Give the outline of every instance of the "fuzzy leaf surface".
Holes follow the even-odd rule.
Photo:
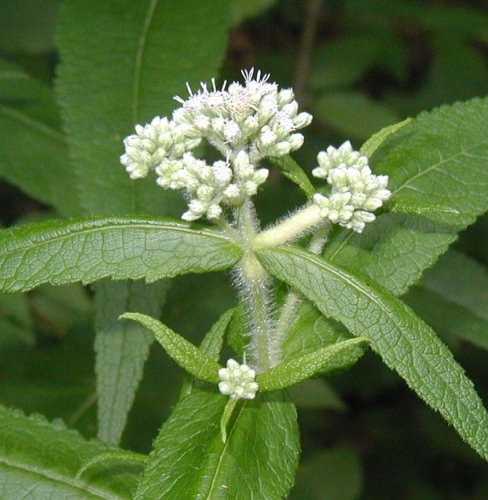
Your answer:
[[[270,273],[294,287],[315,304],[323,314],[343,323],[354,335],[370,337],[372,347],[382,358],[386,365],[395,370],[422,399],[441,414],[457,431],[463,439],[488,461],[488,414],[474,388],[461,367],[457,364],[448,348],[442,343],[433,330],[415,315],[411,309],[377,285],[360,279],[346,271],[302,249],[288,247],[259,251],[258,256]]]
[[[170,418],[163,426],[157,438],[147,466],[135,495],[136,500],[151,498],[179,499],[188,498],[227,499],[245,500],[251,498],[278,500],[286,497],[293,483],[298,460],[299,444],[295,408],[284,393],[260,395],[257,400],[239,403],[227,428],[227,442],[223,444],[220,429],[220,420],[228,399],[219,394],[202,392],[196,392],[179,402]]]
[[[80,281],[85,284],[107,277],[114,279],[133,279],[144,278],[147,282],[191,272],[204,272],[228,268],[237,261],[241,251],[223,235],[215,231],[203,229],[192,229],[190,225],[165,219],[137,217],[107,217],[45,222],[8,229],[0,232],[0,288],[7,292],[28,290],[46,282],[56,285]]]
[[[101,476],[88,472],[80,480],[75,480],[75,476],[84,462],[109,449],[100,442],[85,440],[78,432],[67,429],[61,421],[50,423],[40,415],[27,417],[20,411],[0,407],[0,497],[6,500],[16,500],[20,498],[37,498],[90,499],[129,499],[138,479],[138,474],[132,473],[126,468],[122,474],[118,472],[111,476]]]
[[[118,160],[123,151],[122,139],[132,133],[136,124],[149,122],[153,117],[169,115],[176,106],[172,96],[176,94],[186,94],[185,81],[193,85],[215,76],[224,55],[230,18],[228,0],[215,0],[209,3],[196,0],[142,0],[135,2],[116,0],[98,3],[95,10],[92,0],[67,0],[61,13],[57,40],[61,55],[57,87],[79,192],[86,213],[97,215],[106,214],[111,215],[139,212],[161,214],[168,214],[169,199],[156,184],[154,178],[135,182],[131,180]]]
[[[137,313],[129,313],[122,314],[120,318],[134,321],[139,323],[151,331],[156,339],[171,358],[181,367],[196,378],[202,380],[213,383],[218,383],[219,379],[218,372],[221,366],[202,351],[159,321],[146,315]]]
[[[424,112],[387,137],[375,151],[369,161],[375,173],[389,175],[389,188],[393,194],[392,200],[404,203],[445,207],[456,211],[431,214],[427,217],[421,215],[388,213],[381,214],[374,223],[368,225],[362,234],[356,234],[350,231],[339,231],[325,249],[324,256],[344,268],[373,279],[396,295],[402,294],[413,284],[418,281],[423,271],[432,265],[456,238],[458,233],[488,209],[488,97],[441,107],[429,113]]]
[[[360,358],[364,351],[362,344],[364,344],[368,339],[364,337],[359,337],[335,344],[284,362],[260,374],[255,378],[259,385],[259,389],[263,391],[271,391],[286,388],[319,374],[325,374],[340,369],[347,368],[353,364]]]
[[[98,406],[98,438],[107,443],[117,445],[120,441],[126,422],[128,413],[134,400],[136,390],[142,378],[144,364],[148,357],[153,337],[144,327],[133,322],[122,322],[118,320],[119,316],[128,310],[143,312],[153,316],[159,316],[168,286],[166,280],[148,285],[141,281],[121,281],[101,280],[95,284],[95,308],[96,312],[95,329],[97,333],[95,341]]]

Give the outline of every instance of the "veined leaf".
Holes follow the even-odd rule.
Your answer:
[[[240,250],[221,233],[204,229],[193,229],[187,224],[168,220],[138,217],[113,217],[59,221],[52,221],[13,228],[0,232],[0,288],[7,292],[28,290],[42,283],[60,284],[80,281],[85,284],[107,277],[115,279],[133,279],[144,278],[148,282],[190,272],[203,272],[227,268],[236,262],[240,255]]]
[[[102,441],[115,445],[119,444],[128,414],[134,400],[136,390],[143,375],[143,368],[149,354],[149,350],[154,338],[144,327],[133,322],[122,322],[118,320],[120,315],[128,310],[134,310],[146,313],[152,316],[159,316],[168,286],[166,281],[146,285],[140,281],[118,281],[102,280],[95,284],[95,304],[96,314],[95,329],[97,333],[95,341],[98,404],[98,436]]]
[[[44,84],[33,79],[16,66],[0,59],[0,132],[2,136],[0,143],[0,176],[31,196],[54,207],[60,214],[67,215],[79,214],[79,204],[73,180],[73,173],[68,161],[68,157],[64,134],[59,129],[58,111],[54,98],[54,92]]]
[[[393,200],[405,198],[418,203],[450,207],[458,212],[436,214],[435,219],[413,214],[384,213],[360,235],[349,231],[339,231],[326,247],[324,256],[344,268],[356,273],[368,276],[397,295],[404,293],[412,284],[418,281],[423,271],[434,263],[456,238],[458,233],[488,209],[488,97],[441,107],[429,113],[423,113],[389,136],[376,150],[369,161],[376,173],[389,174],[389,186],[393,193]]]
[[[378,148],[380,146],[384,143],[389,136],[396,132],[410,122],[412,118],[408,118],[400,122],[386,127],[382,129],[369,138],[360,148],[360,153],[370,158]]]
[[[235,313],[235,307],[223,313],[206,334],[199,347],[200,350],[214,361],[218,363],[223,346],[225,333]],[[191,394],[193,390],[195,379],[187,375],[182,385],[181,392],[181,397]]]
[[[362,281],[346,271],[306,251],[296,248],[277,248],[258,252],[260,259],[269,272],[297,289],[317,306],[323,314],[342,322],[354,335],[370,337],[372,347],[382,358],[386,365],[398,372],[418,395],[453,425],[462,438],[488,461],[488,415],[471,382],[453,358],[451,353],[431,329],[416,316],[408,307],[376,285]]]
[[[80,479],[75,479],[77,472],[83,463],[110,449],[98,441],[88,441],[75,431],[67,429],[61,421],[50,423],[41,416],[26,417],[22,412],[0,407],[0,490],[4,500],[15,500],[21,498],[49,498],[90,499],[129,499],[138,479],[138,475],[127,470],[123,473],[100,476],[89,471]]]
[[[283,174],[286,177],[292,182],[296,184],[309,199],[317,191],[306,174],[294,159],[290,156],[286,156],[277,158],[273,157],[267,159],[271,164],[279,169]]]
[[[488,349],[488,273],[485,267],[459,252],[451,250],[439,259],[435,266],[427,271],[420,284],[414,287],[406,297],[406,301],[427,321],[440,332],[450,335],[456,338],[466,340],[484,349]]]
[[[197,0],[141,0],[134,2],[119,0],[98,3],[95,10],[92,0],[67,0],[62,8],[57,39],[61,55],[61,62],[58,73],[58,93],[79,190],[85,211],[94,214],[124,214],[137,212],[166,214],[171,210],[170,197],[157,186],[154,178],[137,182],[131,181],[118,160],[123,150],[122,138],[132,133],[136,123],[144,123],[156,116],[169,115],[176,106],[172,96],[185,92],[185,82],[192,84],[215,77],[225,52],[228,28],[230,24],[230,2],[226,0],[214,0],[210,3]]]
[[[199,392],[192,394],[179,402],[170,418],[163,426],[157,438],[147,466],[135,495],[135,500],[144,500],[148,498],[180,499],[189,498],[229,498],[240,500],[255,498],[278,500],[286,497],[293,482],[299,454],[298,433],[295,408],[284,393],[276,393],[258,396],[258,400],[239,402],[227,430],[227,442],[223,444],[220,429],[220,420],[228,399],[219,394]]]
[[[221,367],[218,363],[214,361],[202,351],[181,336],[177,334],[157,320],[148,316],[143,314],[128,312],[120,316],[120,319],[128,319],[139,323],[151,331],[156,339],[171,358],[180,366],[196,378],[215,384],[219,382],[218,372]]]
[[[328,373],[340,369],[346,368],[352,365],[360,358],[364,351],[362,344],[364,344],[369,340],[365,337],[360,337],[341,342],[334,345],[324,347],[313,352],[286,361],[260,374],[255,378],[259,385],[260,391],[270,391],[286,388],[316,375]]]

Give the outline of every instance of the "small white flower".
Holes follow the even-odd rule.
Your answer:
[[[218,384],[219,390],[222,394],[230,396],[231,399],[254,399],[259,387],[255,380],[255,371],[245,364],[241,364],[230,358],[227,362],[227,367],[219,369],[219,375],[220,383]]]
[[[320,152],[317,157],[319,166],[313,170],[312,174],[317,177],[326,179],[331,186],[331,194],[329,198],[315,194],[314,201],[321,209],[321,215],[334,223],[338,223],[344,227],[350,228],[359,233],[363,231],[365,224],[374,220],[375,216],[371,213],[382,206],[385,201],[389,199],[391,193],[387,188],[388,176],[383,175],[377,176],[372,173],[368,165],[368,158],[353,150],[350,142],[346,141],[337,149],[332,146],[328,147],[326,152]],[[340,199],[340,194],[348,198],[347,207],[340,208]]]

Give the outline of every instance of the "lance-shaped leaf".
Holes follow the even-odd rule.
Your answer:
[[[67,429],[61,421],[50,423],[41,416],[26,417],[21,411],[0,407],[0,489],[2,498],[6,499],[34,498],[105,499],[129,499],[138,479],[138,475],[127,468],[121,473],[100,475],[88,470],[81,479],[76,479],[77,472],[84,463],[105,452],[110,451],[108,447],[97,441],[88,441],[75,431]]]
[[[298,248],[278,248],[260,251],[258,255],[263,264],[270,273],[296,288],[315,304],[323,314],[343,323],[354,335],[370,337],[372,347],[389,367],[397,371],[418,395],[453,425],[462,438],[484,458],[488,460],[488,415],[470,380],[466,376],[462,368],[457,364],[448,348],[443,344],[432,329],[416,316],[410,308],[375,284],[364,282],[340,268],[310,253]]]
[[[325,248],[324,256],[349,271],[367,276],[397,295],[404,293],[413,284],[418,281],[423,271],[432,265],[456,238],[458,232],[474,222],[475,218],[488,210],[488,97],[441,107],[429,113],[421,114],[387,136],[375,150],[369,161],[375,174],[388,174],[393,203],[431,205],[448,208],[453,211],[427,215],[390,213],[382,214],[360,234],[348,230],[338,231]]]
[[[66,0],[61,11],[57,40],[61,56],[61,63],[58,69],[57,89],[79,191],[84,208],[89,214],[104,215],[135,213],[168,214],[173,207],[179,208],[178,198],[166,196],[156,184],[154,177],[136,182],[131,180],[118,160],[123,151],[122,139],[132,133],[136,124],[146,123],[156,116],[168,116],[177,107],[172,96],[185,93],[185,82],[195,85],[216,76],[224,55],[230,22],[230,2],[223,0],[204,2],[197,0],[140,0],[133,2],[118,0],[97,3],[95,9],[91,0]]]
[[[364,345],[369,339],[365,337],[359,337],[335,344],[284,362],[256,376],[256,381],[259,385],[259,391],[272,391],[286,388],[319,374],[326,374],[339,369],[347,368],[356,362],[364,352]]]
[[[221,418],[228,399],[219,394],[197,391],[179,402],[168,421],[161,428],[135,496],[135,500],[145,500],[149,498],[185,499],[202,498],[212,499],[223,498],[242,499],[257,498],[278,500],[286,497],[293,483],[299,456],[299,442],[295,408],[283,392],[259,395],[256,400],[239,402],[227,429],[227,440],[223,444],[220,427]]]
[[[228,268],[237,261],[240,255],[240,249],[221,233],[204,229],[193,229],[187,224],[166,219],[135,217],[113,217],[58,221],[52,221],[12,228],[0,232],[0,289],[7,292],[24,291],[47,282],[56,285],[80,281],[85,284],[107,277],[115,279],[133,279],[144,278],[147,282],[191,272],[204,272]]]
[[[281,170],[284,176],[297,185],[308,198],[312,197],[316,190],[306,174],[296,161],[290,156],[285,156],[283,157],[271,157],[267,159],[271,164]]]
[[[64,135],[59,129],[58,109],[54,97],[54,91],[44,84],[29,76],[18,67],[0,58],[0,79],[2,83],[0,90],[0,133],[2,137],[0,144],[0,176],[31,196],[54,207],[63,215],[80,215],[78,194],[72,178],[73,174],[69,161]]]
[[[97,333],[95,341],[98,406],[98,438],[107,443],[115,445],[119,443],[139,383],[142,378],[144,364],[148,357],[150,346],[155,338],[142,326],[133,322],[118,322],[119,316],[128,310],[134,310],[146,313],[152,316],[159,316],[169,283],[165,280],[148,285],[141,281],[119,281],[103,280],[95,283],[95,308],[96,312],[95,329]]]
[[[219,383],[218,371],[222,367],[202,351],[159,321],[149,316],[142,314],[129,312],[120,316],[121,319],[127,319],[135,321],[141,324],[153,333],[156,339],[171,358],[181,367],[196,378],[202,380],[213,383]]]
[[[438,331],[456,338],[466,340],[484,349],[488,349],[488,273],[486,268],[474,260],[452,249],[440,259],[435,266],[427,271],[419,285],[412,288],[405,300],[415,309],[417,313]]]
[[[235,312],[235,307],[222,314],[219,318],[212,326],[203,339],[199,347],[199,349],[213,360],[218,363],[224,342],[224,335]],[[180,396],[186,396],[192,393],[194,386],[194,378],[187,376],[182,385]]]

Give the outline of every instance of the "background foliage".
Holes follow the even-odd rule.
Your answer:
[[[302,105],[315,115],[298,158],[301,164],[313,168],[317,149],[351,138],[356,148],[378,129],[438,105],[488,94],[488,12],[482,1],[340,0],[298,2],[293,0],[185,2],[108,2],[66,1],[62,11],[57,0],[0,2],[0,164],[1,222],[5,226],[41,219],[85,213],[119,215],[145,211],[156,215],[180,213],[179,202],[149,184],[135,186],[114,167],[122,149],[121,140],[137,122],[170,112],[172,95],[185,92],[184,80],[193,84],[217,74],[222,62],[222,76],[235,79],[241,67],[258,66],[283,85],[294,85]],[[135,344],[113,345],[114,320],[123,309],[135,285],[102,283],[93,290],[78,285],[42,286],[24,295],[0,295],[0,404],[61,419],[88,438],[96,434],[94,323],[97,330],[98,381],[117,379],[124,391],[115,402],[99,403],[99,412],[113,411],[106,428],[99,431],[104,439],[117,443],[124,425],[114,408],[129,408],[135,398],[122,439],[123,447],[146,453],[161,424],[178,398],[181,371],[139,331]],[[487,498],[488,476],[485,466],[442,419],[430,411],[378,358],[368,353],[351,371],[326,380],[310,380],[290,393],[298,406],[303,453],[297,481],[290,498],[344,499],[363,498]],[[484,216],[463,233],[455,245],[405,296],[405,301],[443,337],[474,382],[483,400],[488,401],[488,372],[485,353],[488,348],[488,218]],[[150,304],[168,296],[162,312],[166,323],[196,344],[220,314],[236,303],[224,272],[203,276],[187,275],[145,290]],[[256,202],[266,222],[303,201],[301,197],[285,180],[278,176]],[[149,356],[138,392],[118,373],[102,370],[104,355],[137,371],[142,365],[130,366],[134,351],[142,362]],[[153,9],[145,40],[149,51],[141,59],[138,27],[147,14],[142,5]],[[125,44],[126,59],[107,65],[95,57],[111,55],[111,44]],[[105,52],[88,44],[93,34],[106,32]],[[72,67],[69,61],[78,60],[82,45],[87,66]],[[5,425],[15,426],[16,413],[0,416]],[[310,323],[327,333],[327,326],[310,313]],[[79,100],[69,98],[69,87],[80,85]],[[121,10],[117,24],[107,15],[116,5]],[[103,306],[106,295],[115,296],[121,305]],[[133,65],[143,68],[144,78],[134,80]],[[79,443],[82,455],[88,457],[96,451]],[[343,265],[359,256],[342,255]],[[33,434],[45,421],[32,421]],[[59,99],[60,109],[54,96],[55,74]],[[134,341],[132,329],[120,333]],[[143,312],[157,314],[157,304]],[[128,66],[125,74],[113,69]],[[63,130],[71,133],[68,145]]]

